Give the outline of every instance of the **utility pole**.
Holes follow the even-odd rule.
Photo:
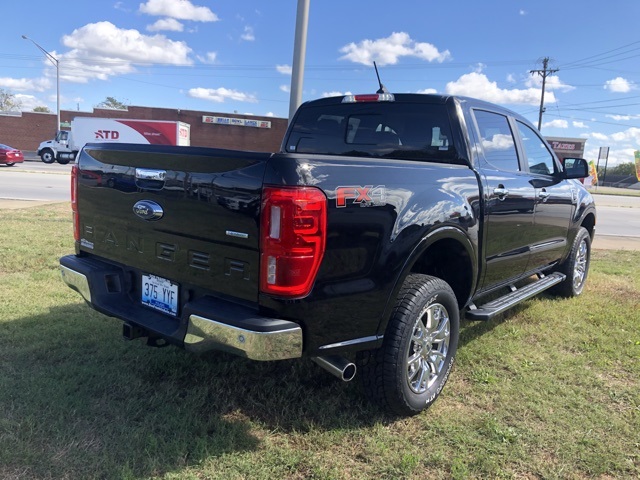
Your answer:
[[[295,34],[293,62],[292,67],[292,77],[290,93],[289,122],[291,122],[293,116],[302,102],[302,95],[306,50],[307,34],[310,0],[298,0]]]
[[[536,73],[542,77],[542,89],[540,107],[539,111],[538,130],[541,130],[542,115],[545,110],[544,107],[544,96],[545,92],[546,78],[550,75],[557,72],[559,69],[548,69],[549,58],[545,57],[543,60],[543,69],[533,70],[529,71],[532,74]]]

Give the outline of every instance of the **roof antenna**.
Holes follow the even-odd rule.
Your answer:
[[[380,88],[378,89],[376,93],[378,94],[389,93],[389,92],[385,86],[381,82],[377,66],[375,61],[373,62],[378,81],[379,85]]]

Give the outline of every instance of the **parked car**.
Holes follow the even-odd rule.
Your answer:
[[[0,163],[8,166],[12,166],[18,163],[24,162],[24,156],[22,152],[7,145],[0,144]]]

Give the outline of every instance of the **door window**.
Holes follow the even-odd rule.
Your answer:
[[[485,158],[488,162],[499,170],[512,171],[519,171],[520,169],[518,158],[513,135],[507,117],[496,113],[480,110],[475,110],[474,114],[480,134],[482,146]]]
[[[530,172],[535,174],[552,175],[555,173],[555,164],[553,156],[543,141],[533,129],[521,122],[517,122],[518,130],[522,140],[522,144],[525,151]]]

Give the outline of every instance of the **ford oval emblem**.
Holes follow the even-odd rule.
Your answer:
[[[164,216],[164,212],[161,206],[155,202],[147,200],[141,200],[136,203],[133,207],[133,211],[136,215],[144,220],[151,221],[159,220]]]

